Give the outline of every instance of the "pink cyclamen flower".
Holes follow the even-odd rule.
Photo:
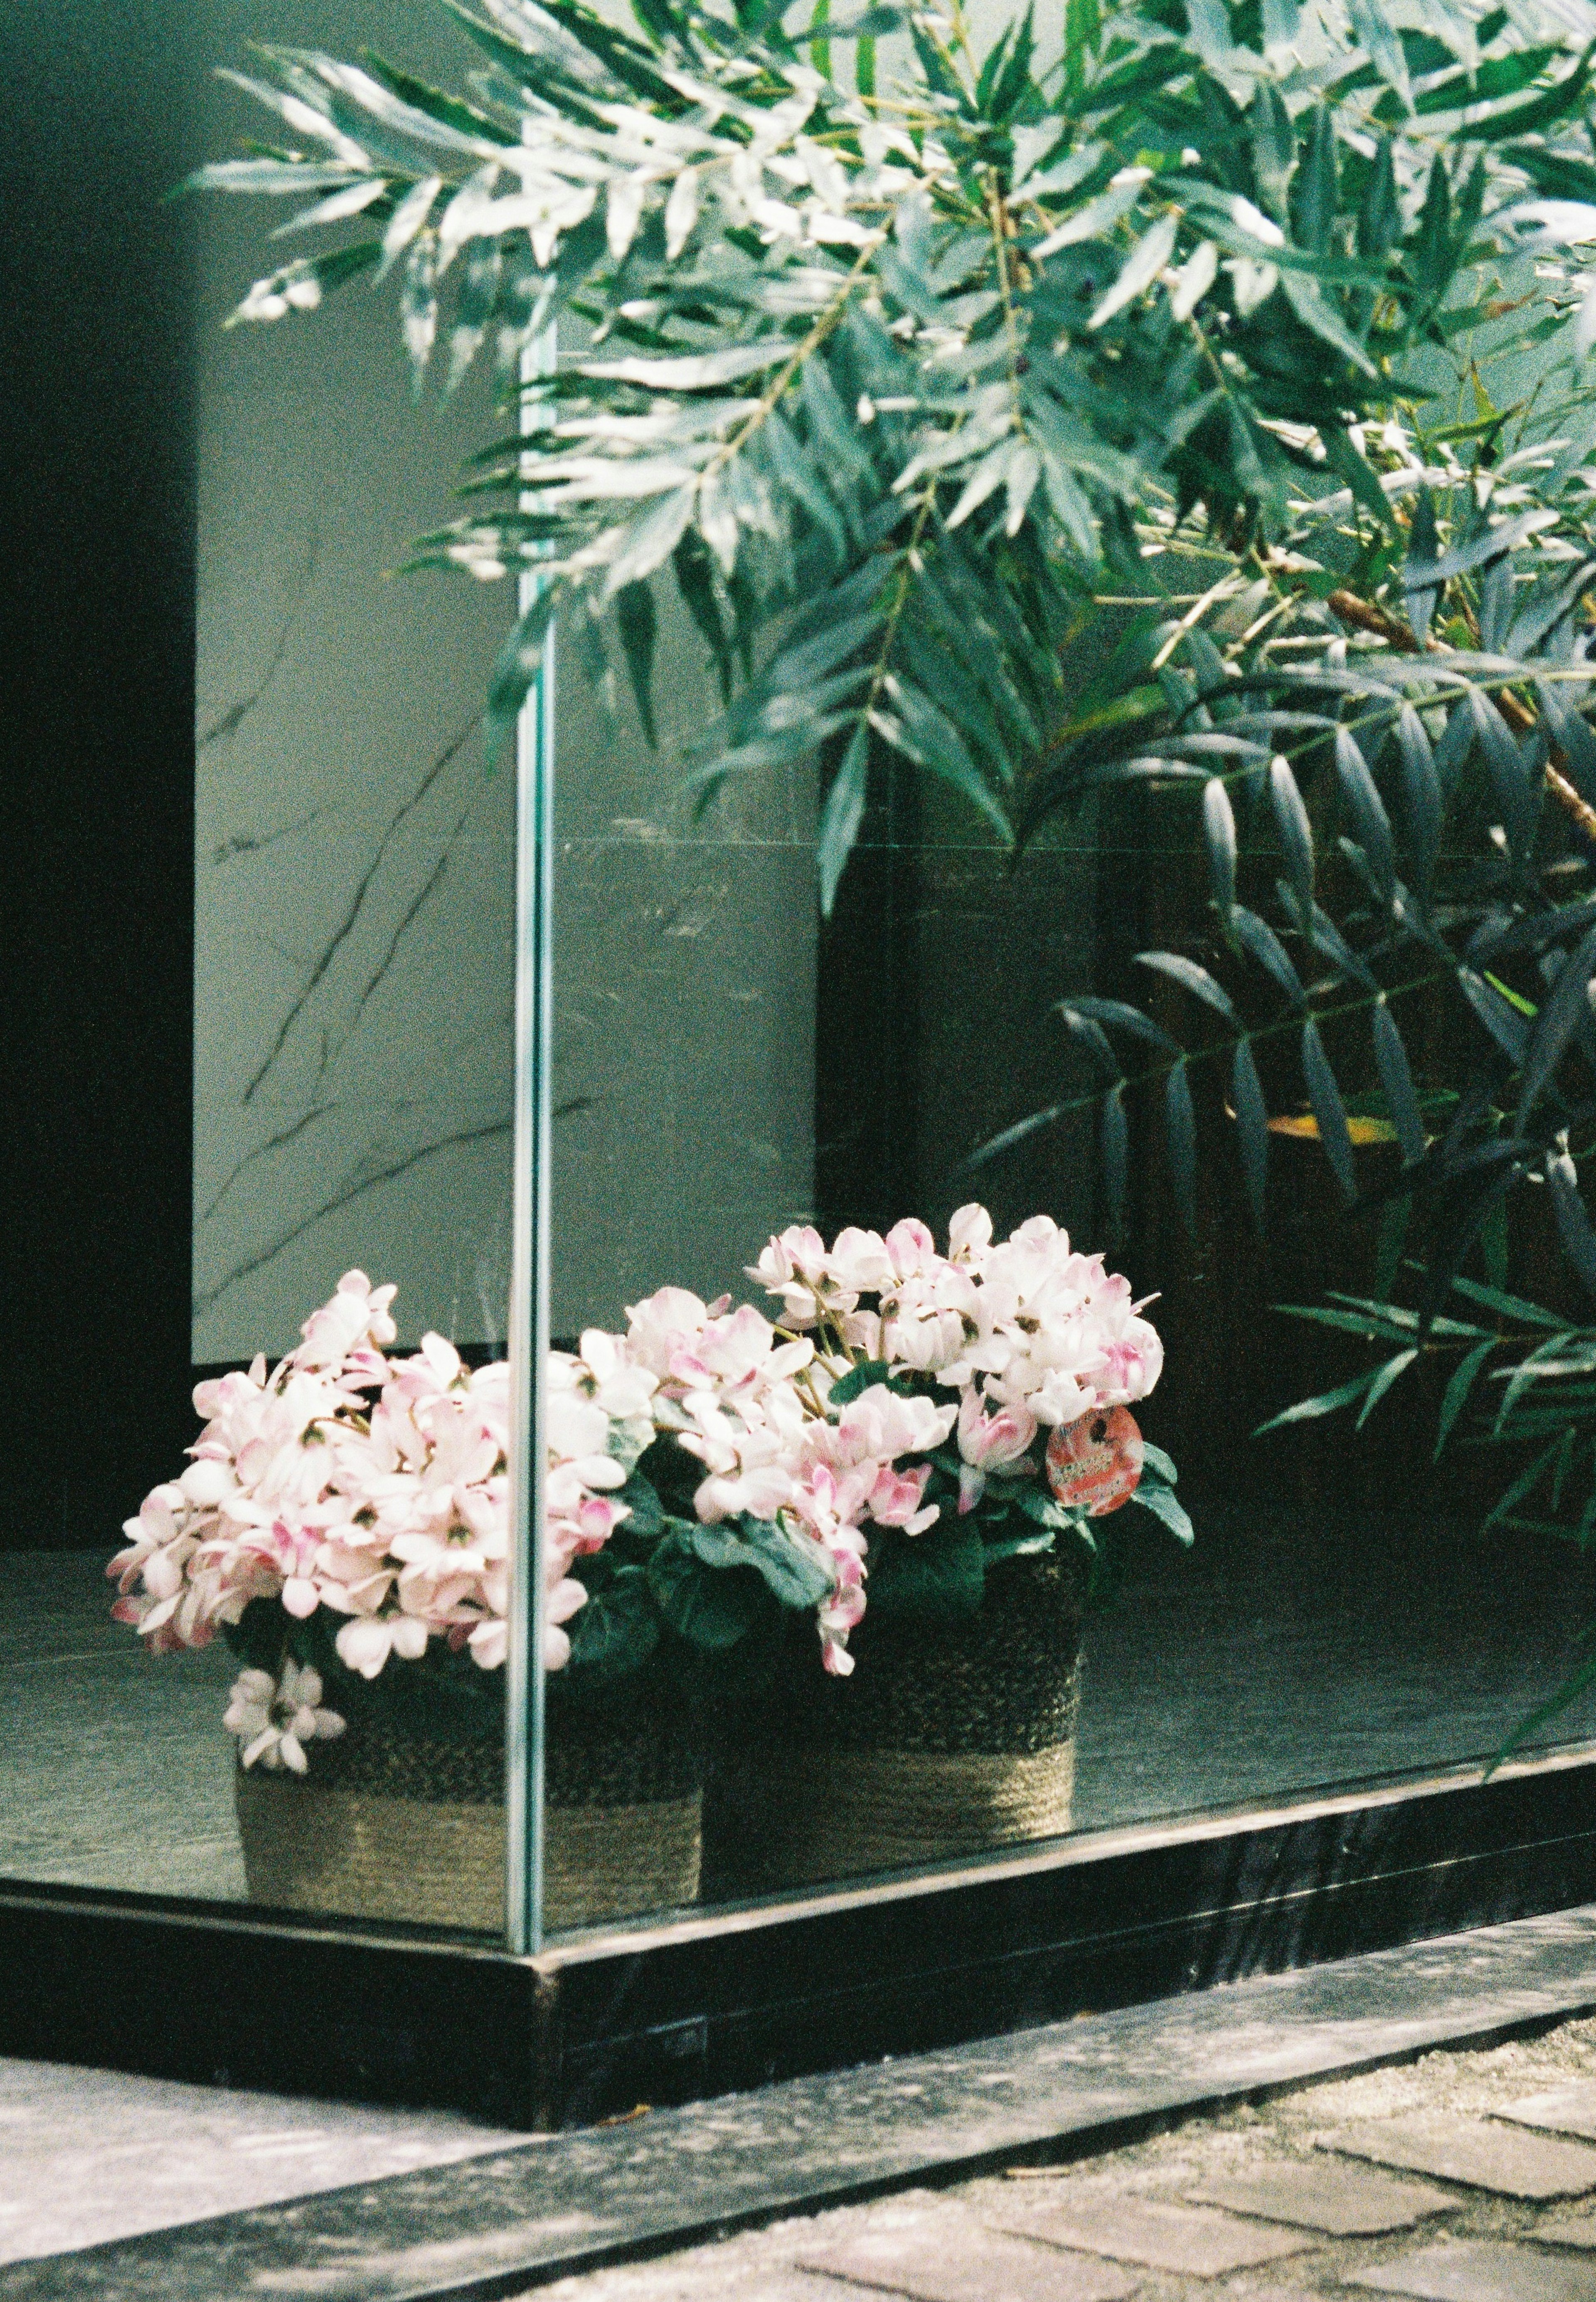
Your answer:
[[[920,1534],[936,1523],[940,1512],[936,1505],[921,1508],[924,1490],[931,1473],[930,1463],[920,1463],[903,1471],[883,1464],[869,1493],[869,1516],[878,1525],[900,1528],[907,1535]]]
[[[979,1395],[972,1386],[962,1399],[958,1426],[958,1442],[962,1461],[960,1476],[960,1514],[968,1514],[980,1500],[989,1475],[1022,1476],[1035,1468],[1027,1457],[1038,1431],[1037,1420],[1026,1405],[1009,1406],[994,1414],[986,1413]]]

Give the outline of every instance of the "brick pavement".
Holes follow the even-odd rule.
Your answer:
[[[1331,2302],[1374,2294],[1418,2297],[1418,2302],[1596,2302],[1596,2021],[1575,2021],[1541,2037],[1478,2052],[1433,2052],[1411,2065],[1304,2087],[1265,2104],[1190,2120],[1145,2141],[1055,2169],[1014,2169],[937,2192],[925,2189],[774,2225],[638,2264],[620,2265],[533,2289],[542,2302]]]

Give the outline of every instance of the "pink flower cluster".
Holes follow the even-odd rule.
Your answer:
[[[957,1434],[961,1511],[975,1509],[989,1479],[1038,1476],[1040,1431],[1147,1395],[1159,1377],[1163,1346],[1122,1277],[1108,1273],[1100,1256],[1079,1254],[1051,1218],[1037,1215],[997,1245],[987,1210],[971,1205],[953,1216],[945,1255],[923,1222],[906,1219],[886,1234],[845,1229],[829,1248],[815,1229],[795,1226],[771,1239],[751,1273],[782,1305],[779,1325],[726,1298],[711,1306],[671,1287],[629,1310],[626,1353],[656,1379],[654,1419],[705,1466],[694,1509],[709,1524],[746,1512],[820,1545],[835,1574],[835,1592],[818,1610],[823,1663],[834,1674],[852,1670],[847,1635],[863,1615],[869,1525],[921,1533],[938,1515],[923,1502],[932,1453]],[[950,1398],[905,1397],[878,1381],[833,1412],[832,1385],[861,1362],[929,1379]]]
[[[779,1320],[668,1286],[628,1310],[626,1333],[584,1332],[576,1353],[551,1353],[545,1374],[546,1669],[562,1668],[572,1651],[565,1625],[587,1598],[573,1562],[601,1550],[631,1509],[619,1497],[638,1458],[664,1432],[701,1466],[693,1508],[709,1525],[746,1516],[775,1526],[831,1580],[816,1614],[825,1668],[849,1672],[848,1635],[862,1617],[871,1527],[922,1534],[939,1516],[926,1494],[937,1449],[957,1447],[960,1512],[976,1509],[989,1481],[1038,1477],[1044,1430],[1144,1397],[1159,1377],[1163,1347],[1127,1285],[1041,1215],[995,1244],[989,1215],[974,1205],[955,1214],[944,1253],[923,1223],[907,1219],[885,1234],[845,1229],[829,1248],[813,1228],[794,1227],[770,1240],[751,1273],[780,1304]],[[374,1679],[391,1657],[417,1659],[436,1636],[491,1670],[505,1660],[509,1597],[508,1366],[468,1369],[450,1344],[430,1333],[412,1357],[391,1357],[393,1290],[353,1271],[303,1328],[303,1341],[270,1374],[264,1360],[195,1390],[205,1427],[182,1476],[151,1491],[109,1569],[122,1593],[113,1611],[161,1651],[203,1645],[259,1597],[303,1619],[325,1608],[340,1617],[335,1649],[347,1668]],[[295,1684],[269,1696],[240,1680],[233,1708],[263,1750],[298,1721],[321,1715]],[[838,1381],[866,1363],[886,1373],[834,1407]],[[903,1396],[886,1377],[919,1377],[920,1393]]]
[[[473,1372],[444,1340],[430,1333],[411,1357],[388,1357],[396,1331],[388,1309],[395,1291],[352,1271],[302,1329],[303,1341],[269,1374],[265,1361],[196,1387],[195,1404],[206,1424],[180,1479],[156,1487],[125,1528],[128,1542],[107,1570],[122,1592],[113,1611],[160,1651],[204,1646],[256,1597],[274,1600],[301,1620],[323,1607],[342,1618],[334,1642],[345,1667],[373,1679],[393,1656],[416,1659],[435,1635],[491,1669],[505,1660],[508,1600],[508,1367],[500,1362]],[[576,1552],[599,1547],[626,1510],[607,1493],[626,1477],[611,1451],[611,1407],[635,1453],[650,1436],[647,1379],[621,1369],[608,1337],[591,1338],[605,1374],[557,1354],[549,1410],[550,1521],[545,1668],[559,1669],[570,1654],[564,1623],[586,1597],[567,1569]]]

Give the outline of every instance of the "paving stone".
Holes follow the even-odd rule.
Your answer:
[[[1319,2162],[1282,2161],[1242,2177],[1214,2178],[1187,2189],[1187,2198],[1336,2236],[1376,2234],[1412,2227],[1427,2216],[1456,2205],[1456,2196],[1426,2184],[1399,2181],[1388,2174],[1326,2159]]]
[[[1596,2081],[1574,2081],[1548,2091],[1520,2099],[1492,2114],[1534,2128],[1545,2129],[1596,2141]]]
[[[1596,2265],[1541,2255],[1526,2247],[1505,2241],[1479,2240],[1441,2244],[1344,2278],[1347,2284],[1382,2292],[1421,2298],[1419,2302],[1596,2302]]]
[[[809,2302],[831,2302],[838,2289],[819,2281],[844,2280],[854,2291],[861,2288],[912,2298],[914,2302],[1118,2302],[1133,2292],[1136,2281],[1112,2264],[1017,2237],[975,2230],[866,2230],[831,2247],[803,2256],[798,2266],[813,2276]]]
[[[1047,2239],[1048,2243],[1187,2275],[1210,2277],[1270,2261],[1310,2247],[1315,2242],[1298,2233],[1263,2228],[1213,2208],[1149,2198],[1092,2197],[1079,2194],[1037,2201],[1023,2209],[1003,2209],[1003,2227]]]
[[[1319,2138],[1321,2147],[1518,2198],[1537,2199],[1577,2195],[1596,2188],[1596,2149],[1486,2121],[1399,2118],[1343,2128]]]

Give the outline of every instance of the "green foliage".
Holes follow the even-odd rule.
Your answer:
[[[1378,0],[1357,0],[1342,34],[1313,29],[1288,0],[1251,7],[1071,4],[1062,56],[1042,62],[1028,13],[978,57],[960,18],[895,4],[844,22],[805,7],[634,0],[635,29],[617,29],[577,0],[443,0],[477,59],[461,90],[439,91],[391,63],[269,47],[239,87],[280,118],[282,149],[200,170],[200,187],[304,202],[286,228],[365,233],[258,282],[239,316],[265,320],[311,308],[346,274],[393,275],[417,388],[436,368],[450,391],[491,347],[510,424],[469,479],[469,515],[420,546],[420,558],[490,578],[536,568],[543,584],[494,670],[488,714],[497,741],[515,720],[553,614],[618,642],[652,740],[653,582],[676,584],[717,666],[727,710],[700,744],[694,791],[825,752],[831,767],[819,860],[828,906],[883,760],[895,757],[949,785],[1002,841],[1019,836],[1097,756],[1091,740],[1052,758],[1072,719],[1058,648],[1105,576],[1143,590],[1147,523],[1193,521],[1230,551],[1256,550],[1289,529],[1293,488],[1322,454],[1380,525],[1393,515],[1355,429],[1405,393],[1443,386],[1450,351],[1491,307],[1491,256],[1579,235],[1596,189],[1584,129],[1587,60],[1441,4],[1424,36],[1392,27]],[[1348,796],[1375,873],[1388,862],[1356,768]],[[1307,901],[1303,823],[1281,815],[1293,889]],[[874,43],[889,33],[899,63],[888,76]],[[553,373],[532,354],[557,330]]]
[[[1359,1425],[1408,1370],[1427,1361],[1452,1362],[1437,1421],[1435,1459],[1451,1441],[1504,1452],[1512,1467],[1478,1529],[1568,1541],[1583,1552],[1596,1543],[1596,1324],[1573,1323],[1553,1309],[1492,1285],[1457,1275],[1450,1297],[1469,1316],[1438,1315],[1424,1322],[1416,1310],[1389,1301],[1333,1293],[1325,1306],[1282,1306],[1289,1315],[1355,1336],[1379,1355],[1374,1365],[1330,1391],[1298,1403],[1261,1428],[1264,1432],[1359,1405]],[[1519,1722],[1492,1763],[1498,1764],[1596,1684],[1595,1629],[1580,1634],[1581,1659],[1552,1696]]]

